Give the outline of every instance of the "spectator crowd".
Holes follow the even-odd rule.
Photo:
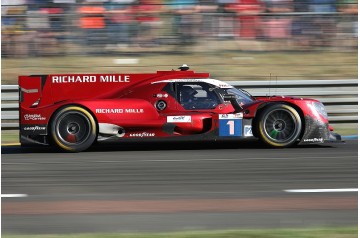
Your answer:
[[[186,46],[213,41],[227,40],[246,41],[276,42],[280,45],[289,44],[306,49],[313,47],[334,47],[357,48],[358,11],[357,0],[104,0],[100,1],[90,0],[2,0],[2,57],[17,57],[70,54],[74,48],[81,49],[79,53],[100,53],[115,52],[119,50],[130,51],[135,48],[148,48],[161,47],[165,45],[179,45]]]

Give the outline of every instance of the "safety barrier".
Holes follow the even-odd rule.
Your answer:
[[[281,95],[313,98],[323,102],[329,115],[329,119],[331,123],[357,123],[358,119],[358,81],[355,79],[345,79],[341,80],[311,80],[289,81],[278,80],[266,81],[227,81],[229,84],[246,90],[254,96],[266,96]],[[2,122],[0,127],[4,130],[17,129],[19,128],[19,100],[18,85],[2,85],[1,88],[2,93],[1,98],[2,102],[1,107],[2,112],[1,117]]]

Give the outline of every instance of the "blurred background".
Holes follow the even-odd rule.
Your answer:
[[[322,50],[330,48],[334,51],[354,51],[357,47],[357,0],[104,0],[100,1],[88,0],[3,0],[2,5],[2,56],[7,58],[24,57],[79,55],[106,55],[121,52],[149,52],[169,50],[169,46],[178,46],[172,48],[173,52],[184,52],[184,47],[203,45],[203,52],[211,52],[220,49],[223,41],[243,41],[235,46],[238,50],[277,51],[305,51]],[[235,48],[230,44],[225,44],[223,51]]]
[[[89,68],[122,66],[134,63],[132,71],[145,71],[141,67],[150,66],[156,69],[174,67],[185,62],[194,66],[205,66],[195,68],[208,71],[232,81],[234,76],[251,76],[257,79],[267,79],[270,73],[289,77],[297,75],[303,78],[319,78],[323,75],[340,78],[357,77],[357,51],[358,11],[357,0],[104,0],[100,1],[88,0],[2,0],[2,32],[3,84],[15,80],[10,71],[18,67],[17,73],[29,73],[22,68],[40,67],[43,73],[52,71],[52,67],[58,68],[67,67],[66,72],[78,72],[67,68],[76,67]],[[137,56],[135,60],[115,62],[95,58],[95,63],[89,57],[130,56]],[[294,71],[288,70],[294,58],[299,58]],[[274,66],[281,65],[280,72],[271,72]],[[300,65],[305,72],[309,68],[309,74],[297,72]],[[46,60],[46,66],[41,57],[53,57],[53,61]],[[218,71],[217,65],[226,65],[225,70]],[[250,67],[252,71],[246,71],[245,67],[239,69],[239,65]],[[156,56],[147,61],[149,55]],[[24,59],[12,61],[6,59]],[[265,66],[270,65],[270,69]]]

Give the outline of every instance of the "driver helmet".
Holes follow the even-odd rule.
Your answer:
[[[183,86],[181,89],[181,96],[182,102],[187,102],[191,101],[198,92],[190,86]]]

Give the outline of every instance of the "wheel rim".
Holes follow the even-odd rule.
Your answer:
[[[86,141],[90,137],[91,133],[91,125],[89,119],[85,115],[80,112],[66,112],[59,118],[56,124],[56,132],[57,136],[61,142],[67,145],[77,145],[82,143]]]
[[[279,109],[271,111],[267,114],[264,120],[264,124],[263,124],[265,131],[267,137],[271,140],[278,143],[285,143],[289,141],[293,140],[297,133],[299,127],[296,119],[294,115],[290,111],[283,109]]]

